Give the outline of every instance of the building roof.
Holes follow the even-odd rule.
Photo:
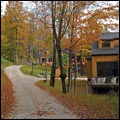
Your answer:
[[[100,39],[104,40],[108,40],[119,39],[119,32],[105,32],[107,33],[103,33],[100,35]]]
[[[91,55],[89,55],[85,58],[88,60],[91,60],[92,59]]]
[[[119,54],[119,46],[115,46],[114,48],[106,49],[99,49],[98,46],[98,42],[96,41],[92,43],[92,54],[90,55],[114,55]],[[100,39],[105,40],[111,40],[115,39],[119,40],[119,32],[107,32],[105,33],[104,33],[100,35]]]
[[[96,41],[97,42],[93,42],[92,47],[92,55],[114,55],[119,54],[119,46],[113,47],[115,48],[105,49],[99,49],[98,46],[98,42]]]

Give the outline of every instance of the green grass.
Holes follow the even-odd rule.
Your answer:
[[[45,73],[45,66],[34,65],[33,68],[33,76],[38,76],[39,73]],[[23,73],[31,75],[32,67],[31,65],[26,65],[20,68]],[[50,75],[51,71],[51,67],[47,67],[47,74]]]
[[[119,114],[119,96],[118,98],[119,94],[120,93],[117,93],[111,92],[108,97],[109,101],[110,99],[110,104],[111,104],[118,114]]]
[[[101,118],[105,119],[104,118],[108,119],[109,118],[118,118],[119,114],[119,97],[118,95],[114,93],[115,94],[107,94],[109,95],[101,94],[86,94],[86,81],[80,81],[78,80],[76,84],[76,95],[75,97],[73,87],[70,93],[64,94],[62,93],[61,82],[60,80],[56,80],[55,83],[55,87],[50,87],[49,85],[49,81],[46,83],[42,82],[44,81],[39,81],[35,84],[38,86],[47,91],[54,96],[63,104],[73,111],[75,113],[78,115],[83,116],[81,117],[90,119],[89,118],[93,119],[97,118],[97,119]]]
[[[8,66],[12,65],[14,64],[3,57],[1,55],[1,84],[2,88],[3,86],[7,87],[4,85],[6,85],[8,80],[6,80],[6,76],[4,72],[3,71],[4,68]]]
[[[7,66],[9,66],[13,64],[13,63],[9,61],[1,56],[1,67],[2,71],[4,67],[5,68]]]
[[[4,72],[3,71],[4,68],[13,64],[13,63],[7,60],[1,56],[1,84],[6,81],[4,80],[3,76]]]
[[[41,73],[45,74],[45,66],[35,65],[33,67],[33,76],[38,76],[39,73]],[[20,68],[20,69],[23,73],[31,75],[32,67],[31,65],[26,65]],[[47,74],[50,75],[51,73],[51,67],[49,66],[47,66]],[[77,77],[87,77],[85,76],[77,75],[79,76]],[[66,73],[67,75],[67,71],[66,69]]]

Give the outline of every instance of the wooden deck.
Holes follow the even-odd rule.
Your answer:
[[[101,85],[88,85],[88,87],[87,91],[88,89],[87,93],[106,93],[112,90],[112,91],[117,92],[119,91],[119,84],[114,85],[116,84],[112,85],[114,84],[103,84]]]
[[[102,84],[89,84],[93,87],[107,87],[118,86],[119,88],[119,84],[106,83]]]
[[[91,78],[88,82],[88,93],[93,93],[93,91],[98,89],[103,90],[110,89],[111,90],[112,89],[116,91],[119,91],[119,79],[115,81],[117,82],[113,83],[110,81],[112,80],[107,78],[107,81],[102,82],[104,81],[101,79],[103,81],[99,81],[98,78],[96,78],[92,80]]]

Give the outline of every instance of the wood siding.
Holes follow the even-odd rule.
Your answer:
[[[92,61],[91,60],[87,60],[86,67],[87,72],[86,70],[87,73],[87,77],[90,78],[92,77]]]
[[[92,77],[97,77],[97,62],[106,62],[117,61],[117,56],[116,55],[112,55],[110,56],[92,56]]]

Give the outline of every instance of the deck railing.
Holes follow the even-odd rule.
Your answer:
[[[90,84],[93,85],[119,85],[119,76],[107,76],[105,77],[94,77],[90,79]]]

